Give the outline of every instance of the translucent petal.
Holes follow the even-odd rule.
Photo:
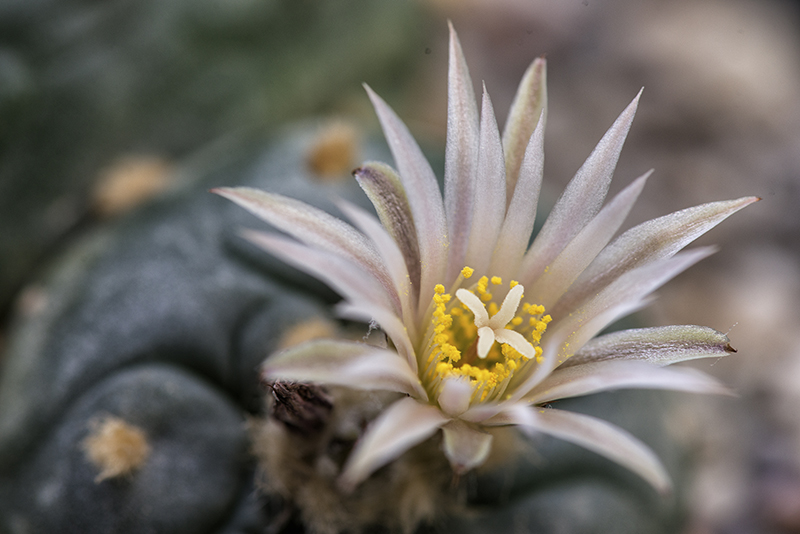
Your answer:
[[[449,23],[450,34],[449,55],[447,133],[444,180],[445,204],[450,240],[447,281],[454,279],[461,268],[465,265],[465,258],[472,216],[472,209],[477,169],[479,128],[477,105],[468,69],[456,32]]]
[[[736,352],[731,345],[727,335],[707,327],[688,325],[669,326],[627,330],[611,333],[591,340],[572,357],[564,363],[562,367],[588,363],[612,360],[637,360],[659,365],[665,365],[699,358],[720,357]]]
[[[493,438],[491,434],[478,430],[459,420],[453,420],[442,427],[444,436],[443,445],[444,452],[456,474],[462,474],[483,464],[489,455]]]
[[[537,278],[555,258],[572,238],[597,214],[603,202],[624,142],[635,114],[641,90],[602,138],[595,149],[564,190],[524,259],[519,281],[524,284]]]
[[[542,432],[579,445],[608,458],[617,463],[637,473],[661,493],[668,493],[671,489],[670,478],[663,466],[651,449],[629,433],[604,421],[585,415],[556,409],[532,408],[515,405],[484,423],[488,425],[518,425],[536,432]]]
[[[343,490],[351,491],[377,469],[398,457],[404,452],[429,437],[448,420],[437,407],[419,402],[412,398],[404,398],[391,405],[370,425],[350,455],[338,481]]]

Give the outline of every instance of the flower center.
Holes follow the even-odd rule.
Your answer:
[[[540,361],[542,351],[538,344],[552,317],[544,314],[544,306],[524,302],[524,287],[512,280],[501,303],[492,290],[502,294],[502,278],[482,276],[473,286],[456,288],[454,300],[442,285],[437,285],[434,293],[432,319],[426,335],[426,349],[427,359],[423,381],[432,393],[440,388],[444,378],[461,377],[467,379],[473,388],[472,400],[500,399],[515,372],[531,360]],[[474,270],[465,266],[456,285],[461,285],[472,276]]]

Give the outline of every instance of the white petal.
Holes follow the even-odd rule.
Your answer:
[[[399,298],[394,291],[387,291],[375,277],[349,261],[326,251],[313,249],[290,239],[276,235],[244,229],[242,236],[256,245],[268,251],[286,262],[326,283],[346,299],[354,301],[365,301],[382,307],[396,314],[401,313]]]
[[[682,210],[641,224],[625,232],[604,249],[575,282],[570,289],[550,312],[556,315],[561,314],[565,310],[574,308],[626,271],[659,259],[669,257],[737,211],[758,200],[755,196],[735,200],[710,203]]]
[[[502,137],[503,146],[505,153],[507,189],[509,202],[516,190],[520,168],[532,134],[537,127],[543,129],[546,118],[547,102],[546,79],[546,62],[543,57],[535,59],[525,73],[521,81],[511,106]]]
[[[396,402],[388,408],[369,426],[349,457],[338,482],[344,491],[351,491],[377,469],[398,457],[407,450],[431,436],[434,432],[448,421],[438,408],[427,404],[423,404],[411,398],[405,398]]]
[[[590,363],[557,369],[525,397],[525,401],[535,404],[539,404],[563,398],[586,395],[603,391],[628,388],[653,389],[663,389],[695,393],[703,393],[726,394],[730,391],[712,377],[694,369],[688,368],[667,368],[636,361],[611,361]]]
[[[360,343],[331,340],[317,340],[301,344],[269,357],[262,366],[262,376],[269,380],[287,380],[345,386],[353,389],[394,391],[409,394],[426,402],[427,395],[422,387],[416,374],[409,367],[403,358],[395,352]]]
[[[456,474],[463,474],[479,466],[485,462],[490,452],[493,438],[491,434],[477,430],[461,421],[453,420],[442,427],[444,436],[443,446],[445,454]]]
[[[454,279],[459,271],[465,264],[465,257],[471,224],[477,167],[479,127],[477,106],[468,69],[457,35],[451,24],[449,24],[450,32],[448,84],[448,111],[444,182],[445,204],[450,240],[447,281]]]
[[[479,358],[484,359],[486,358],[495,340],[495,335],[493,330],[487,326],[478,328],[478,338],[477,351]]]
[[[475,325],[479,327],[487,325],[489,321],[488,311],[482,301],[475,294],[468,290],[461,288],[456,291],[456,296],[462,303],[468,307],[475,317]]]
[[[383,163],[367,162],[353,172],[355,178],[372,203],[384,227],[392,237],[402,253],[411,283],[415,288],[419,287],[421,273],[420,254],[417,233],[408,199],[404,188],[399,178],[393,169]]]
[[[456,417],[464,412],[468,409],[473,389],[468,380],[454,377],[444,379],[437,401],[440,407],[444,413],[452,417]]]
[[[612,333],[591,340],[572,357],[564,363],[563,367],[593,362],[613,360],[636,360],[658,365],[665,365],[693,359],[726,356],[737,351],[731,346],[727,335],[707,327],[688,325],[669,326],[626,330]]]
[[[630,128],[641,94],[641,90],[602,138],[595,149],[570,182],[555,205],[523,261],[520,280],[524,285],[538,277],[555,258],[569,241],[595,216],[603,202],[625,139]]]
[[[544,157],[543,143],[545,123],[544,110],[525,152],[514,191],[492,257],[492,262],[488,271],[504,278],[517,275],[524,255],[527,249],[534,226],[543,173]],[[507,154],[507,169],[509,164]]]
[[[535,357],[535,350],[531,343],[524,338],[521,334],[513,330],[503,329],[499,329],[495,331],[495,338],[498,343],[508,344],[527,358],[530,359]]]
[[[650,171],[633,182],[608,203],[572,240],[556,258],[546,271],[532,284],[528,286],[529,292],[535,302],[550,310],[555,303],[608,243],[626,218],[652,171]]]
[[[489,96],[484,87],[480,130],[480,141],[477,166],[477,178],[473,206],[473,211],[469,242],[466,255],[465,264],[473,268],[478,272],[486,272],[505,216],[506,200],[505,166],[502,146],[499,132]]]
[[[542,432],[579,445],[608,458],[633,471],[643,478],[662,494],[670,492],[671,484],[669,476],[661,463],[650,448],[629,433],[604,421],[586,415],[555,409],[536,409],[515,405],[484,424],[505,425],[519,425],[534,431]]]
[[[510,289],[506,296],[500,309],[489,321],[489,326],[495,330],[503,328],[513,319],[519,306],[523,293],[524,289],[522,285],[517,285]]]
[[[367,86],[365,86],[382,126],[387,142],[395,160],[413,214],[418,239],[422,268],[419,297],[419,315],[424,315],[433,294],[434,286],[443,280],[448,245],[447,230],[442,199],[436,178],[428,162],[407,128],[386,103]]]

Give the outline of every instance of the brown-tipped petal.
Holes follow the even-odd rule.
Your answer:
[[[354,171],[355,178],[372,203],[384,227],[392,237],[403,255],[411,283],[418,291],[420,279],[420,254],[416,229],[409,202],[400,179],[391,167],[382,163],[374,162],[367,162]]]
[[[339,480],[340,487],[347,492],[351,491],[377,469],[398,457],[407,450],[431,436],[449,420],[439,409],[411,398],[405,398],[396,402],[384,411],[367,429],[348,459]]]
[[[591,340],[572,357],[564,363],[561,367],[611,360],[636,360],[658,365],[665,365],[694,359],[726,356],[735,352],[727,335],[707,327],[690,325],[675,325],[671,326],[626,330],[612,333]]]
[[[370,239],[384,260],[388,272],[392,279],[401,304],[402,312],[402,320],[408,325],[409,331],[408,335],[416,337],[415,321],[416,303],[411,286],[410,278],[404,256],[393,239],[381,224],[373,215],[346,201],[342,200],[336,203],[340,210]]]
[[[616,426],[586,415],[556,409],[532,408],[515,404],[483,424],[490,425],[518,425],[533,432],[541,432],[574,443],[608,458],[638,474],[662,494],[668,493],[672,487],[669,475],[652,450],[632,435]]]
[[[443,445],[444,452],[455,472],[459,474],[465,473],[479,466],[485,462],[490,452],[493,438],[491,434],[478,430],[459,420],[453,420],[442,427],[444,436]]]
[[[759,199],[755,197],[746,197],[735,200],[715,202],[701,205],[679,211],[641,224],[625,232],[606,247],[580,276],[551,312],[556,315],[578,306],[597,291],[630,270],[654,261],[671,256],[737,211]]]
[[[353,389],[394,391],[409,394],[424,401],[428,398],[417,376],[410,368],[404,359],[395,352],[360,343],[332,340],[316,340],[293,347],[269,357],[264,363],[262,370],[263,377],[268,380],[287,380],[345,386]]]
[[[419,306],[420,314],[424,313],[433,294],[434,286],[443,280],[447,256],[448,238],[443,203],[437,180],[428,162],[414,139],[405,125],[387,104],[367,86],[365,86],[380,121],[385,137],[396,163],[413,216],[417,234],[421,263],[424,267],[421,271],[419,290],[420,299]]]
[[[450,33],[449,56],[447,134],[445,156],[444,189],[445,207],[450,240],[447,280],[454,278],[463,265],[466,252],[472,215],[472,209],[477,169],[479,126],[478,112],[474,93],[466,62],[457,35],[451,24],[449,24]]]
[[[731,392],[715,379],[706,374],[691,368],[669,368],[655,366],[647,363],[634,361],[605,361],[584,364],[557,369],[525,397],[525,401],[535,404],[540,404],[564,398],[586,395],[604,391],[619,389],[662,389],[694,393],[727,394]]]
[[[521,81],[511,107],[502,136],[502,142],[505,155],[506,181],[508,202],[510,203],[516,187],[523,159],[532,134],[541,122],[542,130],[546,120],[547,102],[546,75],[546,62],[544,58],[536,58],[528,68]]]
[[[524,259],[520,277],[523,284],[538,277],[568,243],[598,212],[605,197],[624,142],[634,117],[641,94],[641,90],[607,132],[564,190]]]

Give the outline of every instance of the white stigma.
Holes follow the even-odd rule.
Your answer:
[[[488,312],[483,302],[471,291],[462,288],[456,291],[456,296],[474,315],[474,323],[477,328],[478,337],[477,350],[479,358],[485,359],[495,341],[502,344],[507,344],[529,359],[535,357],[535,348],[521,334],[505,327],[514,317],[522,299],[524,288],[519,284],[509,290],[500,309],[493,317],[489,318]]]

